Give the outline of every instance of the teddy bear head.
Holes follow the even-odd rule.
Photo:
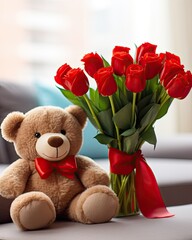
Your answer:
[[[80,149],[82,142],[82,129],[84,128],[86,121],[86,114],[80,107],[76,106],[70,106],[64,109],[56,107],[52,107],[39,107],[35,108],[24,114],[20,112],[13,112],[7,115],[7,116],[3,121],[1,125],[2,135],[4,139],[10,142],[13,142],[17,153],[21,158],[28,160],[33,160],[36,158],[41,157],[47,160],[52,161],[57,161],[62,159],[70,155],[76,155]]]

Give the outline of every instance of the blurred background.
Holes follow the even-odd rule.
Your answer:
[[[180,56],[182,62],[185,66],[186,70],[192,70],[192,29],[191,25],[192,19],[192,0],[79,0],[0,0],[0,79],[29,85],[38,82],[54,87],[54,76],[58,67],[67,61],[72,67],[82,67],[80,60],[84,54],[90,52],[97,52],[102,55],[107,59],[111,59],[111,52],[114,46],[118,45],[130,47],[133,55],[136,45],[148,42],[158,45],[157,52],[161,52],[170,51]],[[175,100],[168,114],[156,124],[156,132],[161,135],[192,132],[192,97],[191,93],[184,101]]]

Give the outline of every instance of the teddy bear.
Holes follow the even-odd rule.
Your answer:
[[[8,199],[14,199],[10,208],[10,214],[13,221],[21,230],[34,230],[48,227],[58,218],[62,218],[87,224],[102,223],[110,221],[118,212],[119,204],[117,196],[109,187],[109,175],[94,161],[87,156],[77,155],[80,149],[83,141],[83,129],[86,124],[86,114],[82,108],[73,105],[63,109],[58,107],[46,106],[39,106],[29,111],[25,114],[20,112],[13,112],[8,114],[3,121],[1,125],[2,136],[6,141],[13,142],[16,152],[20,158],[14,162],[4,170],[0,177],[0,195]]]

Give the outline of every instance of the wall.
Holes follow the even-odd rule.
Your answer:
[[[192,8],[192,0],[168,0],[169,5],[168,6],[170,15],[169,19],[170,23],[170,35],[171,49],[175,52],[181,57],[182,61],[186,67],[186,70],[192,70],[192,25],[191,27],[192,20],[192,16],[191,12]],[[176,114],[177,122],[177,132],[192,132],[192,94],[190,93],[187,98],[181,101],[177,101],[177,116]]]
[[[53,82],[53,77],[57,68],[63,63],[68,62],[74,67],[82,66],[80,60],[85,53],[93,51],[103,55],[107,59],[111,59],[111,51],[115,45],[129,46],[131,50],[134,55],[135,46],[147,41],[158,45],[157,51],[162,52],[169,51],[179,55],[183,63],[188,69],[192,70],[192,27],[191,29],[192,16],[191,12],[192,6],[191,0],[102,0],[19,0],[15,1],[9,0],[0,0],[0,61],[1,65],[0,78],[6,79],[10,81],[19,81],[25,84],[34,81],[43,81],[48,84]],[[192,131],[192,112],[191,95],[183,101],[175,101],[171,107],[168,114],[155,125],[157,133],[161,135]]]

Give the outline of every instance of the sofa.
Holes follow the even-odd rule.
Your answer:
[[[189,218],[192,227],[192,217],[187,216],[187,211],[192,214],[192,134],[177,134],[173,136],[166,136],[158,138],[157,146],[155,151],[151,145],[147,144],[143,146],[142,151],[148,163],[155,175],[163,198],[166,206],[171,208],[175,212],[183,213],[178,221],[185,220],[185,215]],[[47,85],[36,81],[32,84],[21,85],[4,81],[0,81],[0,123],[8,113],[14,111],[20,111],[25,112],[36,106],[43,105],[49,105],[65,107],[71,103],[63,97],[57,88],[52,84]],[[111,240],[113,233],[113,223],[115,222],[124,233],[123,227],[126,221],[121,219],[116,219],[109,224],[102,224],[99,226],[86,226],[76,223],[68,223],[58,222],[49,230],[36,231],[28,233],[23,233],[16,229],[11,220],[9,214],[9,210],[12,200],[5,199],[0,196],[0,239],[33,239],[38,236],[49,239],[49,231],[53,229],[52,233],[55,233],[55,238],[57,235],[56,230],[60,229],[59,239],[64,239],[65,231],[63,231],[63,238],[61,238],[62,234],[62,225],[71,228],[72,226],[77,227],[80,235],[85,230],[93,234],[96,230],[108,231],[111,226],[112,231],[109,235]],[[88,122],[84,132],[84,142],[80,154],[86,155],[92,158],[105,169],[109,171],[108,155],[106,146],[99,144],[94,137],[96,134],[96,129]],[[12,144],[6,142],[0,135],[0,173],[10,164],[18,158]],[[135,221],[145,222],[141,226],[150,227],[151,220],[144,220],[142,216],[138,216],[138,221],[133,216],[131,224]],[[80,239],[79,235],[72,231],[72,235],[69,234],[66,239],[75,239],[76,236]],[[146,234],[146,239],[178,239],[176,238],[150,238],[150,234]],[[191,227],[188,227],[187,232],[191,237],[186,239],[192,239]],[[82,239],[90,239],[90,235],[84,234]],[[134,235],[134,230],[132,239],[140,239],[135,236],[143,236],[138,234]],[[168,235],[171,235],[170,231],[166,230]],[[156,219],[152,224],[156,225]],[[162,222],[166,225],[166,219]],[[108,239],[107,235],[102,239]],[[157,234],[161,227],[158,227]],[[180,210],[184,208],[184,213]],[[176,228],[178,223],[175,224]]]

